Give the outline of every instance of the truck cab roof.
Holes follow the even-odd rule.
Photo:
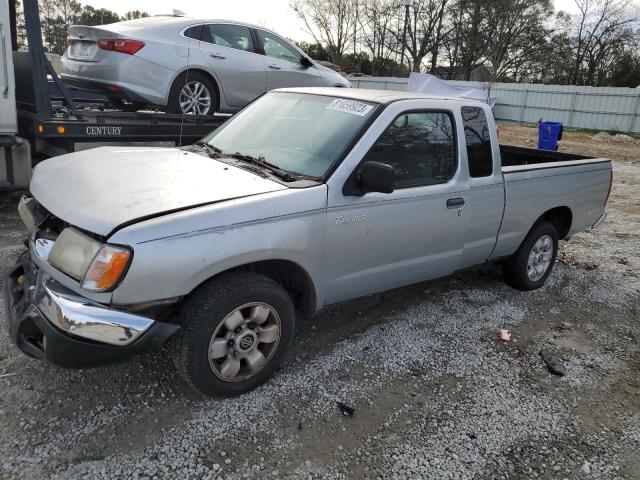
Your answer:
[[[476,100],[450,96],[444,96],[414,92],[385,90],[332,87],[306,87],[302,88],[287,88],[275,90],[279,92],[298,93],[339,97],[359,101],[371,102],[386,105],[397,101],[417,99],[418,100],[430,99],[435,100],[442,100],[463,101],[467,104],[470,103],[479,104],[483,103]]]

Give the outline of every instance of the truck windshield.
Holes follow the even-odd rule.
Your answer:
[[[274,92],[265,95],[233,117],[222,126],[210,134],[205,140],[209,145],[227,154],[239,153],[262,159],[278,168],[298,175],[312,177],[324,177],[330,168],[345,150],[355,136],[375,111],[376,104],[334,97],[309,94]]]

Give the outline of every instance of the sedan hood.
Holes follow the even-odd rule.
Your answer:
[[[144,148],[100,147],[57,157],[44,161],[35,168],[30,188],[32,194],[47,210],[68,223],[104,237],[121,225],[191,207],[242,197],[286,189],[283,185],[247,171],[205,156],[173,148]]]

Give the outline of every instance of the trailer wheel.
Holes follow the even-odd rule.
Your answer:
[[[194,71],[185,72],[178,76],[174,82],[170,91],[167,109],[169,113],[179,114],[202,115],[213,115],[215,112],[216,104],[215,89],[210,79],[202,73]]]
[[[551,273],[556,259],[558,248],[558,236],[557,229],[550,223],[546,221],[540,221],[534,225],[515,254],[503,264],[503,274],[506,283],[515,288],[524,291],[538,289],[544,284]]]
[[[186,301],[180,313],[181,329],[172,341],[173,360],[178,371],[188,384],[206,395],[217,396],[232,396],[251,390],[268,380],[280,365],[291,344],[295,329],[295,309],[290,296],[277,282],[261,274],[241,271],[222,275],[202,285]]]

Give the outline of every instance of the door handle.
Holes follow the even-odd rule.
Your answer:
[[[6,41],[6,37],[4,28],[3,24],[0,24],[0,35],[2,43],[2,55],[4,79],[5,85],[3,91],[3,96],[6,97],[8,96],[9,88],[8,62]]]
[[[447,200],[447,208],[450,209],[457,209],[462,208],[465,206],[465,202],[464,198],[452,198]]]
[[[268,67],[271,69],[277,70],[281,70],[281,67],[278,66],[273,64],[269,64]]]
[[[226,57],[220,54],[216,53],[214,54],[210,54],[210,57],[218,59],[225,59]]]

